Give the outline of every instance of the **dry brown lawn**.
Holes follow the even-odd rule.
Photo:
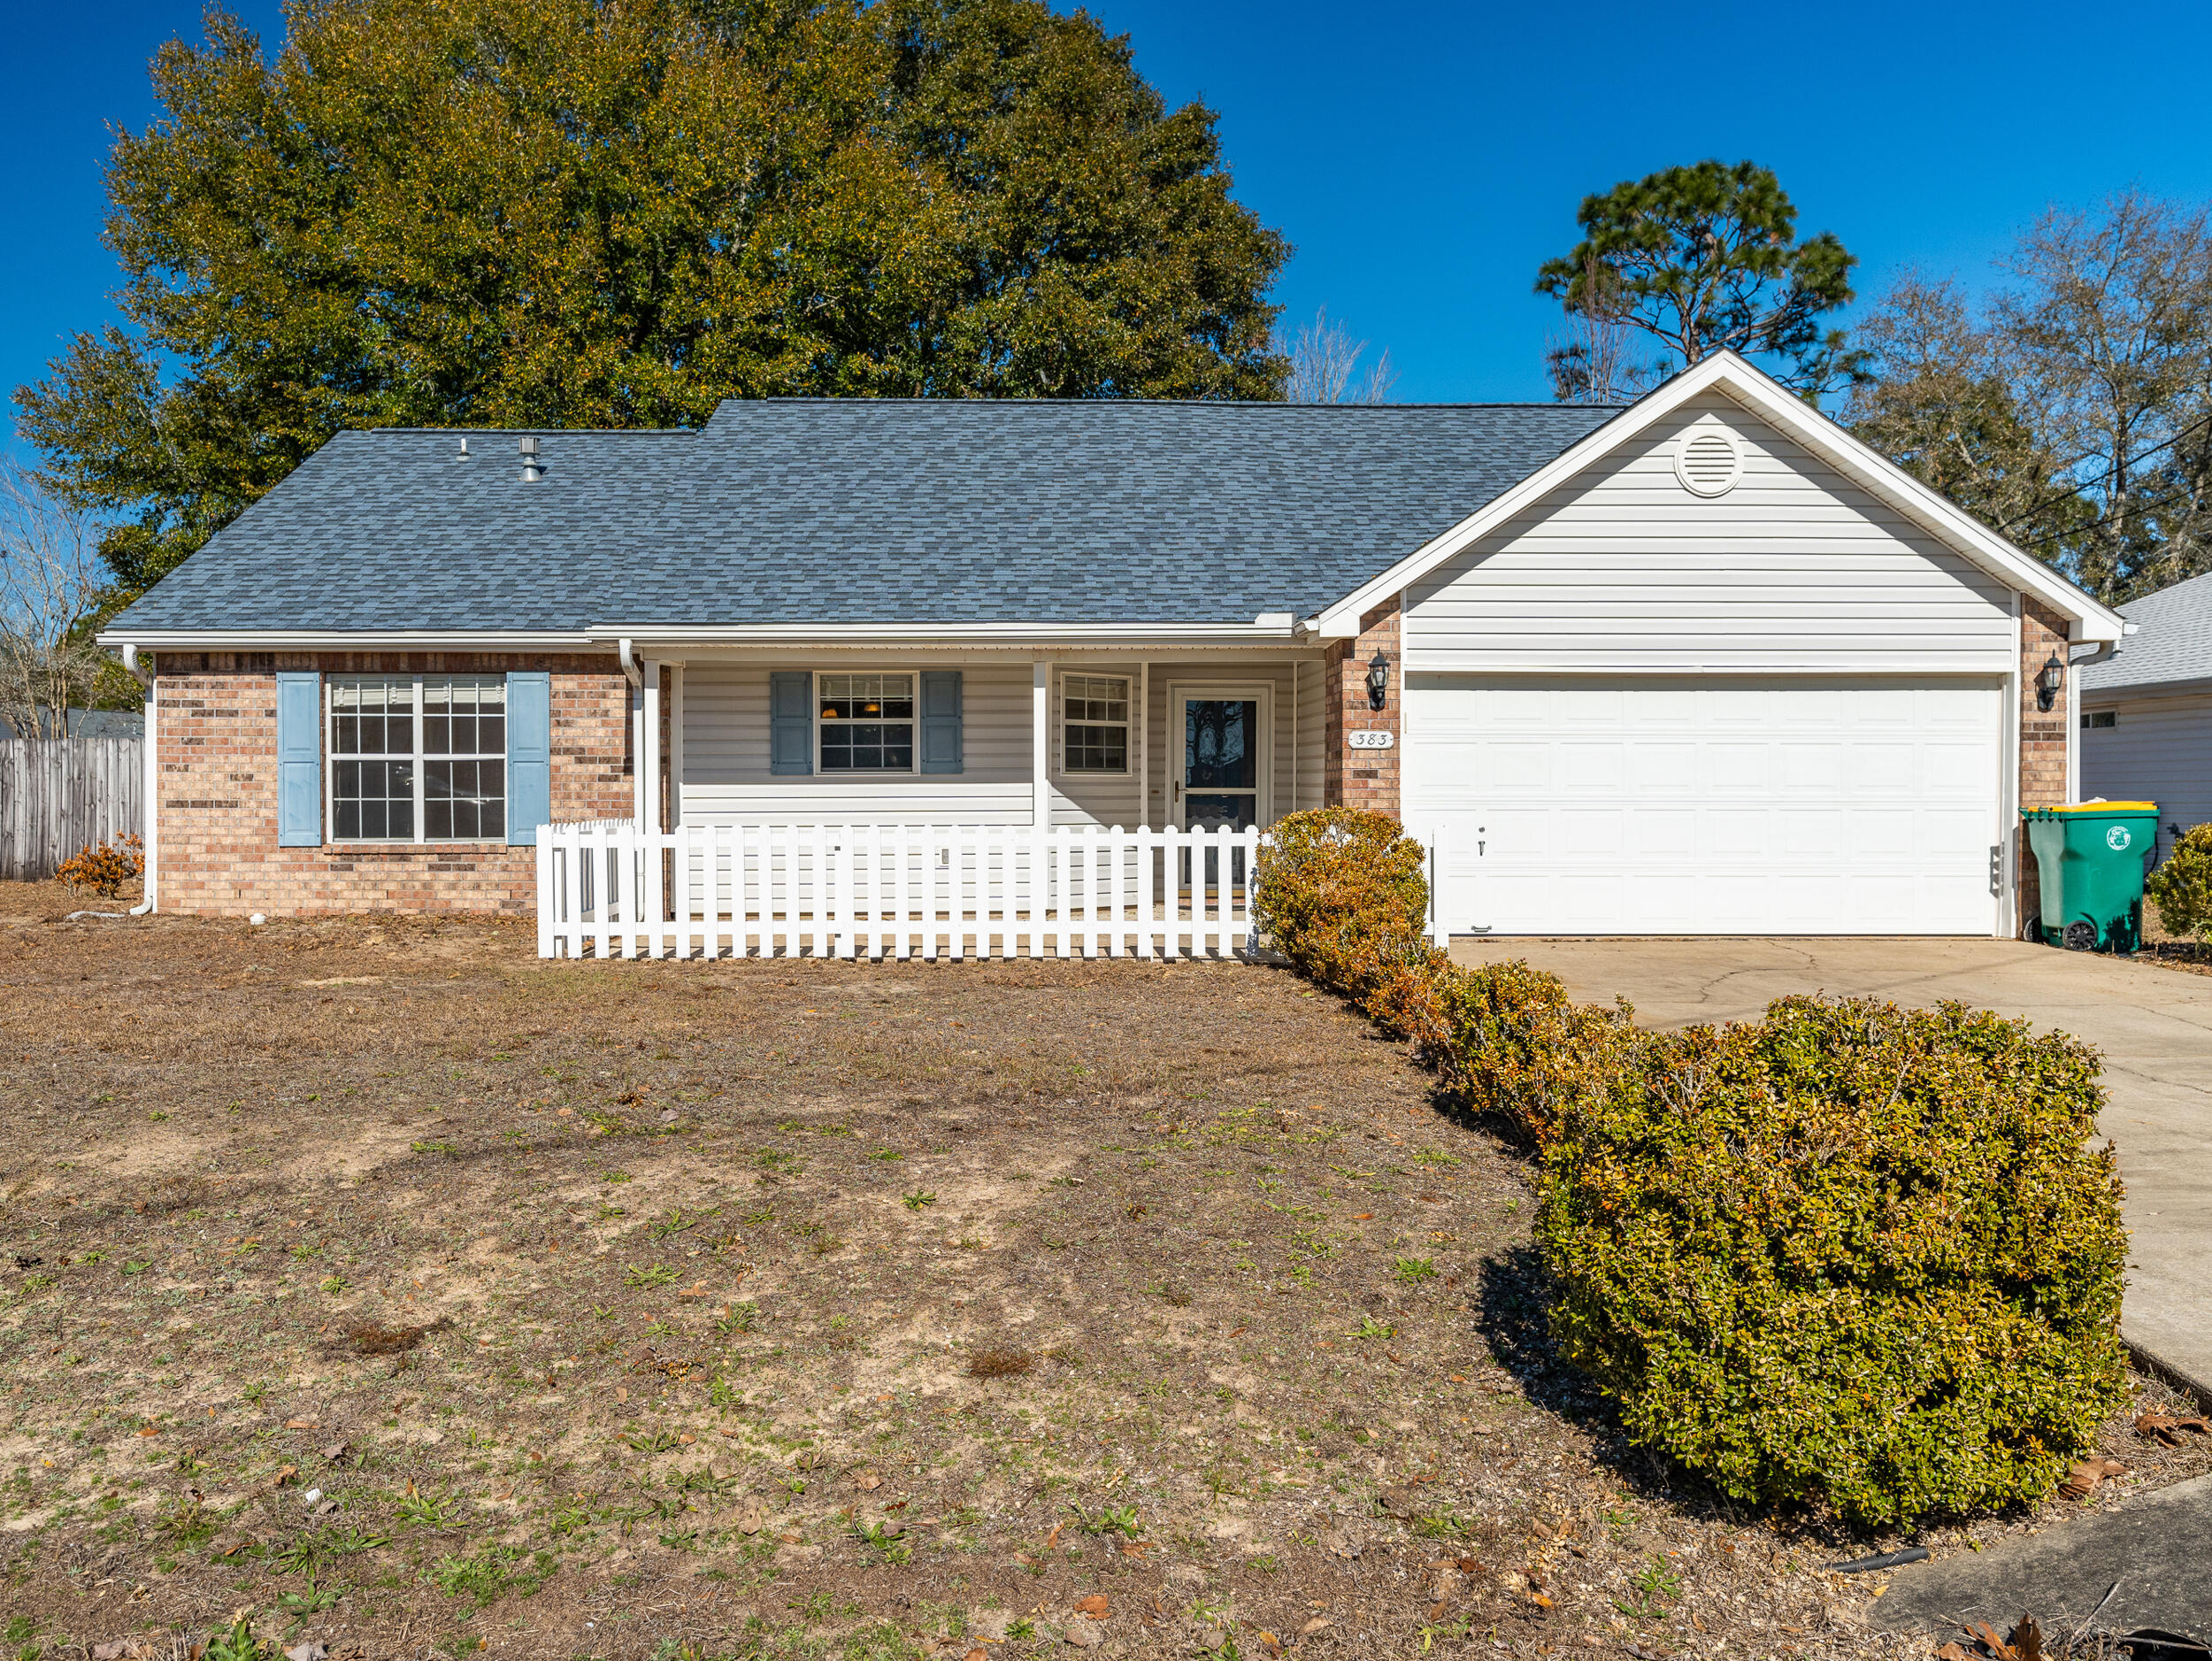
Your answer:
[[[265,1639],[326,1642],[334,1656],[1020,1657],[1081,1646],[1110,1655],[1925,1654],[1862,1626],[1880,1577],[1836,1577],[1823,1563],[1883,1546],[1718,1505],[1617,1445],[1600,1404],[1548,1357],[1529,1253],[1530,1173],[1517,1153],[1440,1104],[1397,1048],[1281,971],[1243,965],[537,963],[524,929],[490,923],[58,921],[76,903],[49,887],[0,888],[0,1591],[9,1655],[45,1656],[249,1619]],[[2201,1455],[2147,1450],[2113,1432],[2130,1484],[2200,1469]]]

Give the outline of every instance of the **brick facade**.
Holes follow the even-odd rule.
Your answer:
[[[1400,818],[1403,674],[1399,600],[1395,597],[1363,617],[1358,638],[1332,644],[1325,659],[1326,760],[1324,765],[1324,802],[1328,806],[1347,806]],[[1371,710],[1366,683],[1369,663],[1379,648],[1391,666],[1384,709]],[[1392,749],[1353,750],[1349,734],[1363,729],[1383,729],[1394,734]]]
[[[2073,674],[2068,673],[2051,711],[2040,710],[2035,680],[2054,652],[2063,664],[2069,657],[2067,621],[2035,599],[2023,596],[2020,671],[2018,805],[2024,809],[2069,801],[2069,750],[2074,697]],[[2023,824],[2015,827],[2014,867],[2016,873],[2017,924],[2022,931],[2040,914],[2039,875]]]
[[[628,682],[607,655],[442,653],[169,653],[155,664],[158,909],[164,912],[213,915],[491,911],[530,915],[535,905],[534,849],[496,843],[277,846],[276,671],[313,669],[327,673],[440,673],[545,670],[551,673],[551,812],[555,820],[631,817],[633,808]]]

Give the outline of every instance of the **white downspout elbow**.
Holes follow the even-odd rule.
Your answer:
[[[635,660],[632,638],[621,637],[617,644],[623,669],[633,688],[641,689],[644,684],[642,672]]]

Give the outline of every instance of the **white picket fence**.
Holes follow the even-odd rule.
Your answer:
[[[698,825],[653,834],[621,821],[541,827],[536,848],[540,957],[787,957],[955,959],[1023,957],[1203,957],[1245,951],[1255,942],[1251,889],[1263,836],[1260,830],[1006,827]]]

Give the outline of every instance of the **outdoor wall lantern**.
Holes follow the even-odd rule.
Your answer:
[[[1370,663],[1365,679],[1371,710],[1384,710],[1389,678],[1389,665],[1386,654],[1379,648]]]
[[[2036,683],[2039,710],[2047,712],[2052,710],[2064,682],[2065,666],[2055,651],[2047,659],[2037,677]]]

